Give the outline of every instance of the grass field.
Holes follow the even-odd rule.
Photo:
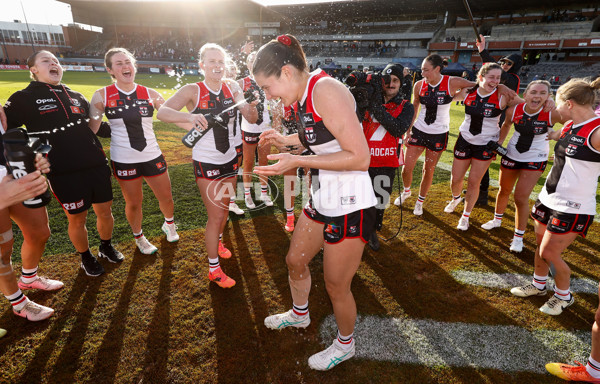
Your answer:
[[[290,236],[284,229],[283,196],[278,196],[274,207],[253,211],[240,218],[231,216],[223,240],[235,256],[221,262],[226,273],[237,281],[235,288],[226,291],[208,283],[203,237],[206,214],[196,187],[190,162],[191,151],[181,144],[182,131],[170,124],[154,123],[162,150],[169,164],[181,241],[167,244],[160,230],[162,217],[151,191],[145,188],[144,232],[160,251],[149,257],[136,250],[125,216],[122,194],[113,179],[115,228],[114,241],[127,258],[121,265],[105,265],[107,273],[98,279],[85,276],[68,238],[65,215],[54,200],[48,208],[52,235],[41,263],[42,274],[63,280],[65,288],[57,293],[29,292],[30,299],[56,309],[55,317],[36,325],[12,314],[7,303],[0,315],[0,326],[10,331],[0,342],[0,383],[115,383],[452,383],[561,383],[543,370],[544,362],[585,360],[589,352],[589,333],[598,299],[593,288],[600,276],[598,223],[593,225],[586,239],[578,238],[563,255],[583,287],[575,292],[576,302],[559,317],[549,317],[538,311],[545,298],[517,299],[504,287],[485,283],[492,279],[527,279],[532,271],[535,243],[531,224],[525,236],[526,249],[519,255],[508,252],[514,221],[514,208],[509,205],[502,227],[490,233],[479,228],[493,215],[493,206],[473,209],[470,231],[463,233],[455,229],[460,213],[446,214],[442,211],[449,194],[449,171],[439,168],[422,217],[412,216],[413,196],[403,211],[393,206],[387,209],[382,236],[391,238],[402,224],[399,236],[383,243],[379,253],[366,249],[353,285],[359,316],[356,333],[357,357],[326,373],[309,370],[307,357],[329,345],[336,333],[323,280],[321,254],[310,264],[313,277],[310,305],[312,324],[305,330],[270,331],[263,326],[264,316],[288,309],[291,303],[285,261]],[[64,83],[90,98],[96,89],[111,82],[106,73],[65,73]],[[0,71],[0,103],[27,84],[26,71]],[[138,82],[170,95],[179,84],[195,81],[192,77],[181,81],[162,75],[138,75]],[[453,105],[450,144],[441,161],[451,165],[453,146],[464,111]],[[94,251],[98,244],[94,216],[89,214],[90,239]],[[493,162],[491,179],[497,178],[499,161]],[[19,240],[14,251],[15,267],[19,267]],[[420,178],[416,175],[413,187],[417,187]],[[281,177],[273,180],[281,188]]]

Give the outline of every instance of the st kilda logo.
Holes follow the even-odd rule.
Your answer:
[[[300,119],[301,119],[301,123],[304,129],[304,135],[308,143],[312,143],[316,142],[316,135],[314,131],[313,127],[315,124],[314,118],[312,113],[308,113],[304,114],[301,114]]]

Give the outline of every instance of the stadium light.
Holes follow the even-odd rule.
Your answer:
[[[263,6],[267,7],[271,6],[292,5],[315,4],[322,3],[345,2],[350,2],[353,0],[251,0],[251,1]]]

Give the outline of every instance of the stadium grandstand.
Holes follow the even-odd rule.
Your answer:
[[[102,32],[95,32],[73,25],[63,27],[20,23],[0,23],[2,38],[2,57],[4,64],[22,64],[32,50],[43,48],[60,54],[65,64],[78,65],[100,70],[103,53],[112,46],[122,46],[132,49],[138,57],[141,68],[157,68],[163,71],[174,65],[195,74],[198,48],[207,41],[217,42],[234,52],[249,38],[259,45],[282,33],[290,33],[297,36],[303,44],[311,65],[323,67],[342,78],[350,69],[381,68],[390,62],[397,62],[417,70],[423,57],[436,52],[453,63],[456,72],[475,70],[480,59],[475,46],[475,35],[462,1],[445,2],[442,9],[435,0],[414,2],[376,1],[339,2],[307,6],[263,6],[260,1],[204,1],[200,2],[132,1],[102,3],[84,0],[69,0],[76,23],[101,26]],[[524,63],[522,85],[533,79],[549,79],[556,87],[572,76],[595,76],[600,68],[600,11],[597,5],[557,0],[540,4],[534,1],[479,1],[471,5],[478,30],[485,36],[490,52],[495,59],[517,51],[522,52]],[[209,8],[211,18],[202,17]]]

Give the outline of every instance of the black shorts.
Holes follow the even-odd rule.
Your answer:
[[[368,208],[350,213],[346,215],[334,217],[325,216],[316,211],[312,206],[312,202],[310,199],[303,210],[305,215],[312,220],[324,225],[323,232],[324,241],[329,244],[335,244],[340,242],[346,238],[353,238],[360,237],[366,244],[375,230],[376,211],[375,207]]]
[[[553,210],[547,207],[538,199],[532,208],[531,217],[535,220],[542,224],[546,225],[546,230],[551,233],[560,234],[566,234],[572,232],[578,233],[580,235],[585,238],[589,227],[593,223],[594,215],[576,214],[564,213]]]
[[[460,134],[456,142],[454,149],[454,156],[456,159],[463,160],[470,159],[472,158],[477,160],[486,161],[492,159],[495,155],[493,151],[489,150],[486,145],[475,145],[468,143]]]
[[[411,131],[411,136],[408,141],[407,145],[411,146],[415,146],[424,147],[429,150],[436,152],[444,151],[447,147],[448,139],[449,135],[448,132],[440,134],[432,134],[426,133],[417,129],[418,128],[413,127]]]
[[[111,161],[114,176],[120,180],[133,180],[142,177],[151,177],[163,174],[167,171],[167,164],[162,153],[160,156],[150,161],[138,163],[123,163]]]
[[[513,170],[543,171],[545,170],[547,165],[547,161],[539,162],[522,162],[513,160],[505,155],[501,160],[501,164],[502,168]]]
[[[246,132],[242,130],[242,141],[248,144],[258,144],[259,142],[259,137],[261,133],[258,133]]]
[[[238,163],[237,157],[233,157],[235,158],[225,164],[219,164],[201,163],[197,161],[193,160],[194,171],[196,178],[201,178],[213,180],[224,178],[233,177],[237,175],[238,166],[237,161]]]
[[[113,200],[111,181],[111,171],[108,165],[101,166],[79,171],[62,174],[54,175],[49,178],[52,191],[55,196],[64,209],[70,214],[77,214],[88,210],[92,204],[107,202]]]

